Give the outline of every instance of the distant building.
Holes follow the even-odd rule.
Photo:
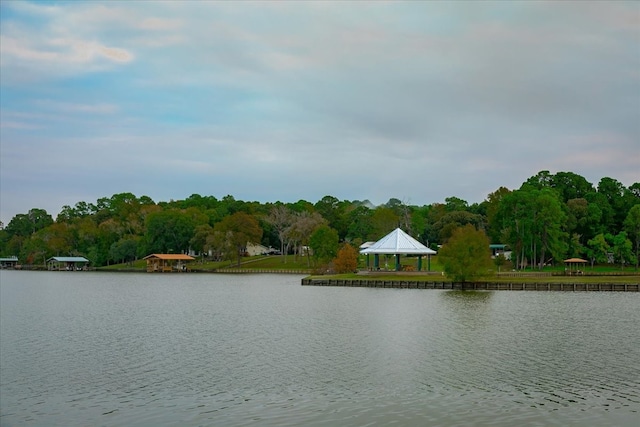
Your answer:
[[[13,257],[6,257],[0,258],[0,268],[5,269],[11,269],[15,268],[18,264],[19,260],[16,256],[11,256]]]
[[[47,261],[48,270],[63,271],[80,271],[86,269],[89,260],[83,257],[63,257],[58,256],[54,257],[50,257]]]
[[[504,244],[490,244],[491,255],[492,259],[501,254],[506,258],[504,259],[510,260],[511,258],[511,253],[512,253],[508,245]]]
[[[271,253],[273,250],[272,248],[268,248],[265,246],[260,244],[252,243],[247,243],[247,245],[245,249],[245,253],[249,256],[263,255]]]

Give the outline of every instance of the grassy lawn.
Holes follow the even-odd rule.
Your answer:
[[[292,255],[288,255],[285,260],[285,256],[266,256],[244,257],[239,268],[236,261],[231,262],[227,260],[217,262],[205,260],[203,263],[199,258],[188,264],[189,269],[196,271],[208,271],[226,268],[238,268],[250,270],[309,270],[306,257],[298,257],[295,260]],[[146,271],[146,261],[142,260],[138,260],[130,264],[117,264],[98,268],[98,270],[111,271]]]

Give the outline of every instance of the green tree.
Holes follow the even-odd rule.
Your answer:
[[[367,236],[367,240],[376,240],[382,237],[397,228],[399,223],[399,216],[395,213],[393,209],[383,206],[375,209],[371,217],[371,234]]]
[[[473,225],[468,224],[455,230],[447,243],[439,250],[439,259],[443,266],[446,274],[456,281],[464,282],[474,280],[487,274],[489,268],[491,268],[492,264],[488,238],[484,232],[476,229]]]
[[[208,251],[208,241],[213,232],[213,228],[207,224],[201,224],[195,227],[194,234],[190,241],[190,247],[200,252],[203,262],[204,260],[204,256]]]
[[[373,210],[361,204],[347,214],[347,221],[349,224],[346,238],[350,240],[360,239],[362,241],[367,240],[372,233],[371,218],[373,214]]]
[[[624,222],[624,226],[629,238],[634,246],[635,257],[635,267],[637,271],[640,259],[640,204],[637,204],[630,209]]]
[[[484,218],[480,215],[475,214],[465,211],[452,211],[446,213],[440,220],[433,224],[432,228],[434,233],[436,233],[438,237],[438,242],[443,244],[447,242],[454,230],[464,225],[469,224],[473,225],[477,229],[484,229]]]
[[[184,253],[188,251],[191,238],[194,236],[195,224],[193,218],[176,209],[168,209],[158,212],[150,213],[146,218],[146,231],[145,236],[148,253]]]
[[[486,212],[487,222],[487,233],[490,239],[494,243],[501,243],[503,237],[502,232],[504,228],[504,224],[498,220],[498,213],[502,199],[512,192],[505,187],[501,187],[487,196],[486,202],[487,202]]]
[[[572,199],[584,198],[585,195],[594,191],[594,186],[583,177],[571,172],[557,172],[552,179],[552,186],[558,193],[560,195],[561,201],[566,202]]]
[[[137,258],[138,244],[138,238],[129,236],[129,237],[124,238],[119,241],[112,244],[110,250],[110,257],[116,262],[125,263],[125,262],[129,264]]]
[[[595,263],[604,263],[608,261],[608,255],[611,251],[611,248],[604,234],[600,233],[593,238],[587,241],[587,253],[591,262],[592,268]]]
[[[327,225],[320,225],[315,230],[310,237],[309,244],[312,251],[314,260],[317,262],[327,262],[336,256],[339,246],[339,237],[337,231]]]
[[[253,243],[261,241],[263,231],[260,227],[256,218],[244,212],[239,211],[231,215],[227,216],[214,226],[214,234],[224,241],[228,248],[232,248],[233,252],[226,254],[228,257],[237,256],[237,264],[239,267],[248,243]]]
[[[54,223],[53,218],[44,209],[34,208],[29,210],[27,214],[19,214],[14,217],[5,228],[5,230],[10,237],[16,235],[18,236],[27,237],[36,232]]]
[[[541,268],[548,260],[548,256],[554,259],[561,259],[566,251],[567,247],[566,239],[567,235],[563,228],[565,224],[566,215],[556,192],[550,188],[537,189],[525,184],[522,188],[505,196],[496,215],[496,220],[503,225],[503,237],[513,250],[516,266],[520,269],[527,264],[527,260]]]
[[[608,222],[607,231],[613,234],[622,229],[622,225],[629,209],[632,206],[627,206],[627,193],[631,194],[629,190],[620,182],[615,179],[608,177],[603,177],[598,184],[598,193],[604,196],[611,208],[611,216],[607,218]]]
[[[626,231],[622,231],[613,237],[613,250],[616,261],[620,262],[622,268],[624,268],[624,265],[631,260],[633,256],[632,245],[631,241],[627,237]]]

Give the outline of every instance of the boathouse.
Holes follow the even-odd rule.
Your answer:
[[[5,269],[11,269],[15,268],[18,263],[19,259],[15,256],[11,256],[13,257],[4,257],[0,258],[0,268]]]
[[[189,271],[187,263],[195,260],[195,258],[184,254],[152,254],[143,258],[147,263],[147,272],[184,272]]]
[[[379,259],[379,255],[393,255],[395,258],[395,271],[399,271],[401,267],[400,260],[401,255],[411,255],[418,256],[418,271],[422,270],[422,257],[426,254],[428,262],[427,271],[430,271],[430,256],[436,254],[437,252],[425,246],[399,228],[396,229],[376,242],[359,252],[367,256],[367,266],[369,269],[369,255],[374,255],[374,263],[373,270],[380,270]]]
[[[83,257],[63,257],[57,256],[55,257],[50,257],[47,261],[48,270],[57,271],[79,271],[84,270],[89,262],[89,260]]]

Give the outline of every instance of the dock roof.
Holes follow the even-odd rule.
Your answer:
[[[173,260],[184,260],[186,261],[191,260],[195,260],[195,258],[188,255],[182,254],[151,254],[143,258],[144,260],[150,259]]]
[[[47,262],[55,261],[58,262],[84,262],[88,264],[89,260],[83,257],[64,257],[56,256],[48,259]]]

